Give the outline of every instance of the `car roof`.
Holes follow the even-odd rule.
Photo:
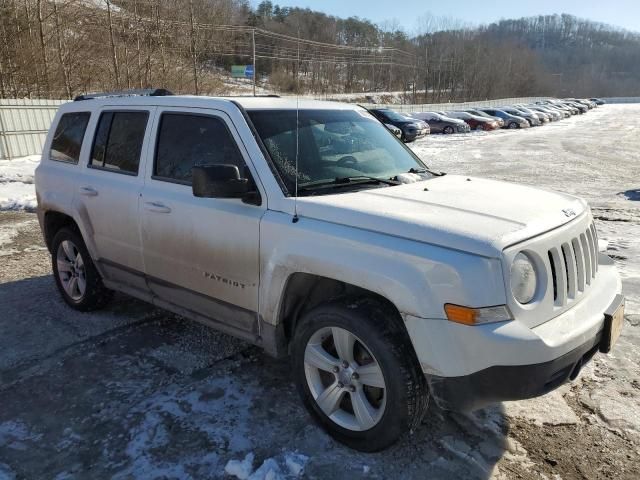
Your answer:
[[[259,97],[239,96],[212,96],[178,95],[157,96],[137,95],[126,96],[122,95],[91,98],[70,102],[64,105],[83,106],[80,108],[98,108],[104,106],[161,106],[184,107],[214,108],[223,104],[237,103],[248,110],[266,110],[275,109],[279,110],[312,109],[337,110],[362,110],[361,106],[340,102],[322,101],[303,98],[289,97],[284,98],[268,96]]]

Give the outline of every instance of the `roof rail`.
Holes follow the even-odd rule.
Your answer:
[[[154,89],[136,89],[120,91],[94,93],[79,95],[74,98],[74,101],[80,101],[101,98],[117,97],[140,96],[170,96],[174,94],[167,89],[158,88]]]

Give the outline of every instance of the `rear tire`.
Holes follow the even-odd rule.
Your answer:
[[[321,305],[304,314],[297,327],[292,342],[292,363],[294,376],[301,399],[316,422],[338,441],[354,449],[365,452],[379,451],[393,444],[404,434],[421,423],[428,406],[428,388],[402,321],[393,307],[381,301],[367,297],[358,299],[343,299]]]
[[[74,230],[67,228],[61,228],[53,238],[51,249],[53,274],[57,286],[65,302],[71,307],[80,311],[92,311],[104,307],[112,298],[113,292],[105,287],[99,274],[88,252],[81,235]]]

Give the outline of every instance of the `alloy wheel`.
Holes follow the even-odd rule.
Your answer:
[[[353,431],[364,431],[373,428],[381,419],[385,411],[386,401],[386,386],[381,367],[369,349],[362,340],[347,330],[337,327],[325,327],[314,333],[308,341],[305,349],[304,362],[306,380],[313,399],[324,414],[341,427]]]
[[[86,289],[86,273],[83,259],[76,245],[71,240],[64,240],[59,245],[56,254],[57,270],[59,279],[65,291],[69,297],[75,301],[80,301],[84,296]]]

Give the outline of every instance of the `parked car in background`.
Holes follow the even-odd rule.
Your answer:
[[[557,101],[551,102],[551,104],[555,106],[557,107],[555,108],[561,108],[567,110],[572,114],[570,115],[576,115],[581,113],[579,109],[576,107],[571,105],[567,102]]]
[[[446,113],[450,118],[454,118],[462,120],[469,125],[472,130],[479,130],[490,131],[499,128],[498,123],[494,120],[481,116],[475,115],[462,111],[452,111]]]
[[[388,108],[375,108],[368,111],[375,116],[379,120],[383,123],[393,125],[402,131],[401,139],[405,142],[411,142],[430,133],[429,126],[424,122],[417,121],[415,118],[408,117],[392,110]]]
[[[420,120],[427,122],[430,128],[431,133],[441,133],[445,134],[462,133],[466,133],[470,132],[470,128],[468,124],[461,120],[448,117],[436,112],[417,112],[411,114],[411,117]]]
[[[549,116],[541,112],[537,112],[532,110],[521,104],[512,106],[524,115],[527,114],[535,116],[540,122],[542,124],[548,123],[551,120]]]
[[[570,100],[566,100],[563,102],[577,109],[581,115],[582,114],[587,113],[589,109],[587,105],[577,102]]]
[[[557,111],[553,111],[544,107],[537,105],[528,105],[527,108],[536,112],[537,113],[542,113],[548,116],[550,121],[557,121],[565,117],[564,115]]]
[[[510,106],[500,107],[504,112],[524,118],[529,124],[531,126],[539,126],[543,124],[536,115],[532,113],[527,113]]]
[[[568,99],[576,103],[584,105],[589,109],[592,109],[596,107],[596,104],[589,99],[579,99],[571,98],[573,99]]]
[[[478,109],[466,109],[465,112],[478,116],[491,119],[497,122],[499,128],[504,128],[505,124],[504,120],[500,117],[492,116]]]
[[[498,117],[504,120],[505,124],[503,128],[513,129],[520,128],[529,128],[530,126],[529,122],[524,118],[518,115],[511,114],[504,111],[500,109],[492,108],[480,108],[480,110],[492,116]]]
[[[560,106],[549,103],[545,103],[537,102],[534,106],[545,109],[549,111],[558,113],[562,118],[568,118],[572,116],[572,112],[567,108],[561,108]]]
[[[397,138],[401,138],[402,136],[402,130],[399,128],[393,125],[389,124],[384,124]]]
[[[591,98],[590,100],[592,101],[598,106],[604,105],[606,102],[604,100],[597,98]]]

